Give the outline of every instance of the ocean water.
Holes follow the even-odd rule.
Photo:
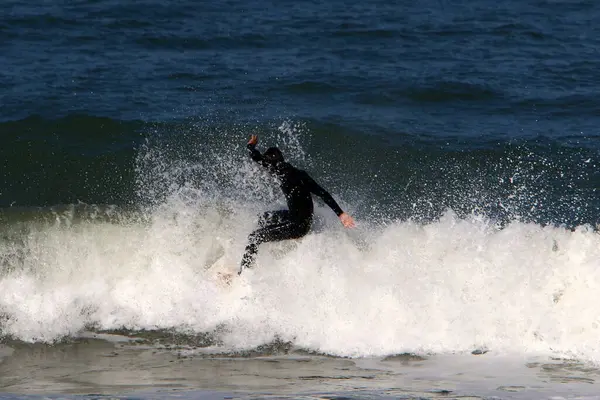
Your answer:
[[[600,5],[590,0],[476,1],[220,1],[211,2],[83,0],[64,2],[6,0],[0,4],[0,395],[9,398],[365,398],[595,398],[600,396],[600,256],[599,215],[600,161]],[[256,267],[225,285],[218,274],[236,269],[258,214],[286,206],[276,182],[249,159],[244,146],[252,133],[260,135],[259,149],[279,145],[288,161],[312,174],[357,221],[357,229],[346,230],[319,199],[313,231],[301,240],[261,245]]]

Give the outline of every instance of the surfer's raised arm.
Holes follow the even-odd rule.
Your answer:
[[[264,161],[263,155],[255,148],[258,143],[258,136],[256,135],[251,135],[251,136],[248,142],[247,147],[250,153],[251,158],[255,161],[268,168],[268,164]]]
[[[280,150],[276,147],[269,147],[262,155],[256,148],[258,141],[258,136],[253,134],[248,142],[247,147],[250,152],[251,158],[255,161],[263,166],[263,167],[268,168],[271,173],[276,173],[280,168],[283,164],[284,160],[283,156]]]

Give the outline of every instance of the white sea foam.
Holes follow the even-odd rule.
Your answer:
[[[483,219],[459,219],[450,211],[439,221],[426,225],[405,221],[378,228],[363,225],[351,233],[343,230],[329,210],[319,209],[322,227],[300,241],[263,245],[255,269],[247,271],[228,288],[213,277],[219,265],[236,268],[245,244],[245,236],[253,227],[254,213],[222,213],[214,207],[187,206],[174,201],[157,210],[149,224],[83,223],[69,227],[55,226],[31,231],[23,245],[24,255],[0,279],[0,308],[4,315],[2,332],[27,341],[47,341],[76,333],[92,323],[102,329],[125,328],[136,329],[174,328],[204,332],[220,327],[226,347],[243,348],[271,341],[276,335],[306,348],[339,355],[361,356],[411,352],[462,352],[484,347],[497,352],[551,353],[600,360],[598,303],[600,299],[600,235],[583,227],[575,231],[515,222],[500,230]],[[213,269],[205,269],[222,250],[222,256]]]

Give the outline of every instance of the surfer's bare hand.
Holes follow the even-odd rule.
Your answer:
[[[249,145],[256,145],[258,142],[258,136],[256,135],[251,135],[251,137],[248,142]]]
[[[354,221],[352,217],[346,213],[342,213],[339,217],[344,227],[349,228],[353,228],[356,226]]]

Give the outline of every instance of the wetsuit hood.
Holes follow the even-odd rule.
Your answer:
[[[283,155],[280,150],[276,147],[269,147],[263,154],[263,160],[272,165],[275,165],[284,161],[284,159]]]

